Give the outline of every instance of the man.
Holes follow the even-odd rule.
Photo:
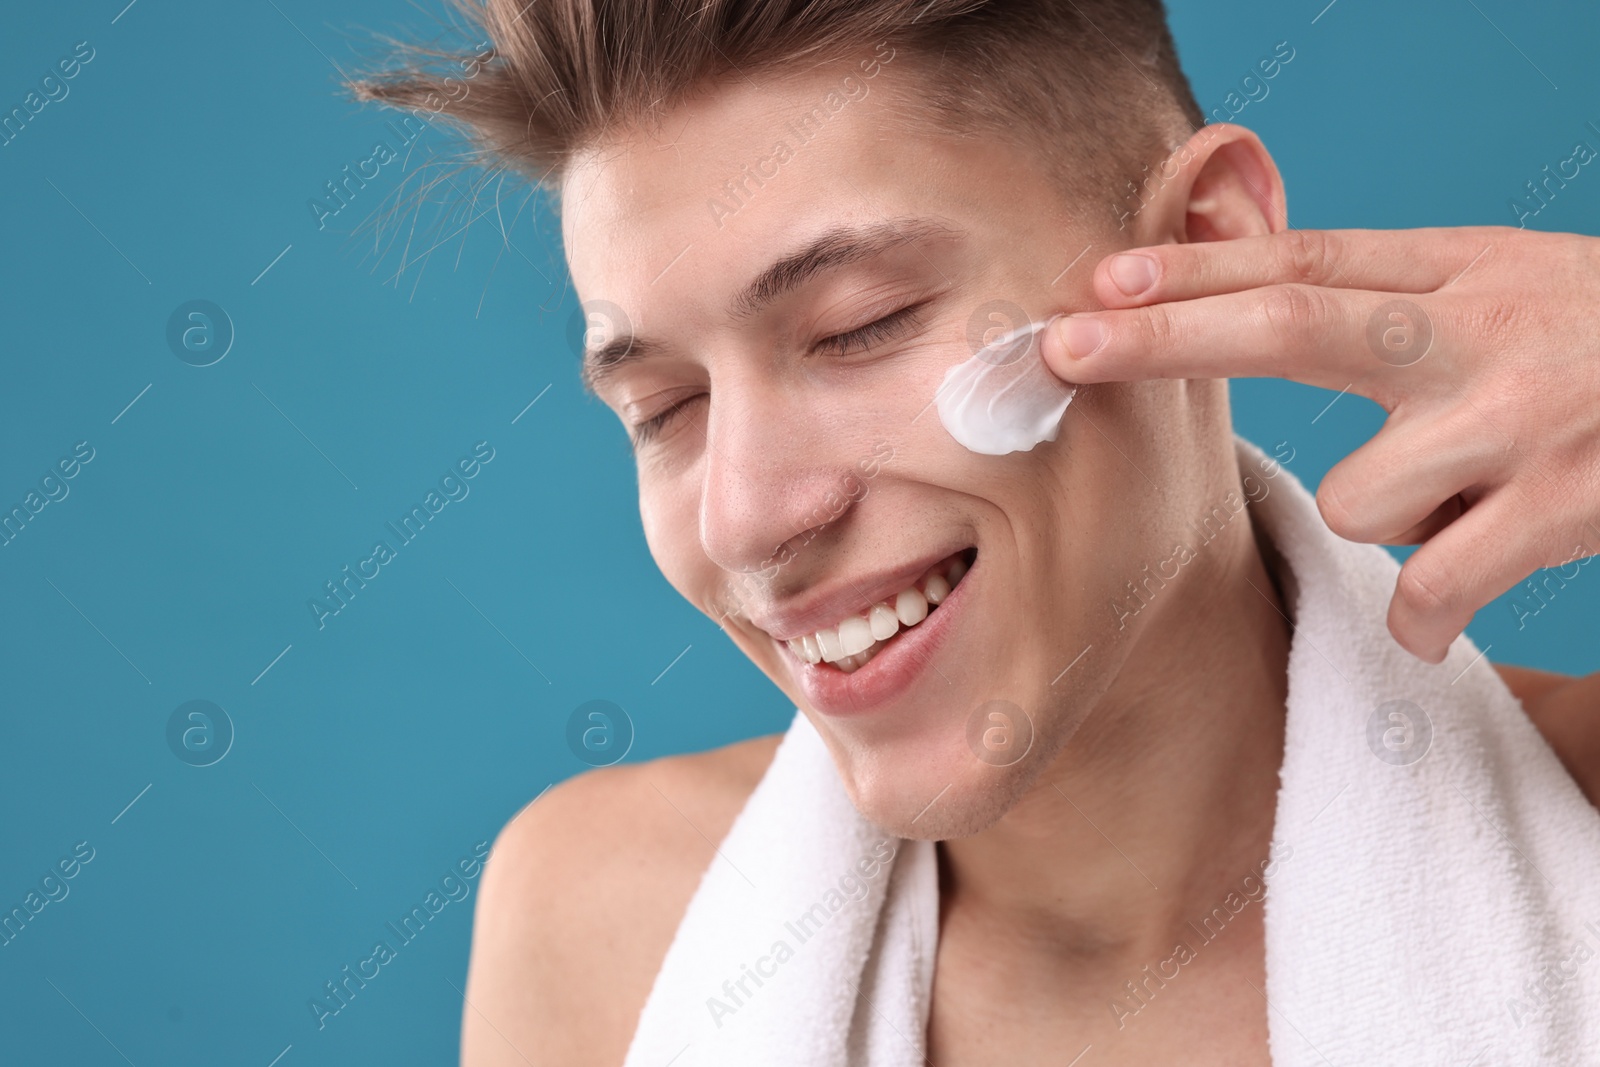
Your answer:
[[[1262,909],[1252,909],[1131,1027],[1106,1010],[1108,992],[1171,944],[1173,931],[1269,854],[1283,742],[1289,626],[1280,557],[1253,521],[1214,521],[1203,548],[1152,584],[1149,571],[1225,499],[1246,497],[1221,377],[1098,382],[1081,388],[1054,441],[998,459],[965,452],[929,408],[944,373],[1001,328],[1104,305],[1110,251],[1274,236],[1286,230],[1284,185],[1268,152],[1248,129],[1204,122],[1177,62],[1159,4],[871,0],[703,5],[488,2],[484,19],[501,58],[447,114],[559,192],[567,254],[577,293],[605,311],[585,362],[585,381],[625,424],[636,451],[643,529],[662,573],[733,640],[811,719],[858,811],[893,836],[939,841],[941,918],[926,1055],[935,1064],[1062,1062],[1091,1042],[1097,1063],[1268,1063]],[[481,893],[462,1037],[464,1063],[621,1063],[670,941],[719,843],[764,773],[779,739],[761,738],[711,752],[590,773],[557,786],[502,831]],[[966,737],[974,711],[998,701],[1025,711],[1035,738],[1027,757],[1001,769],[974,759]],[[1541,722],[1592,800],[1600,765],[1579,697],[1568,688]],[[366,97],[417,105],[435,86],[420,71],[363,86]],[[1564,680],[1506,668],[1530,709]],[[866,619],[872,643],[846,652],[849,618]]]

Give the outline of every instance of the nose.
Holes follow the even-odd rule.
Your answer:
[[[708,412],[699,515],[700,540],[707,557],[726,571],[750,576],[764,586],[804,552],[817,552],[821,529],[840,523],[864,493],[864,485],[848,453],[847,435],[833,433],[794,396],[775,384],[752,389],[750,383],[742,383],[739,393],[727,388],[713,398]]]

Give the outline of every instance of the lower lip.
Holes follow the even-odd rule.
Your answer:
[[[811,706],[821,714],[836,717],[863,715],[880,711],[908,691],[929,665],[956,623],[977,567],[975,563],[953,590],[921,623],[902,631],[864,666],[848,674],[829,664],[811,664],[794,654],[785,643],[777,643]]]

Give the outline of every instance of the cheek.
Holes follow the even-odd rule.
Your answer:
[[[679,592],[698,605],[702,601],[706,574],[714,570],[701,547],[698,532],[698,492],[679,485],[653,485],[641,472],[640,513],[643,532],[652,557],[663,575]]]
[[[876,437],[926,447],[947,444],[961,448],[942,427],[934,400],[947,371],[970,356],[961,320],[931,324],[926,333],[865,364],[834,366],[823,363],[814,376],[818,409],[814,415],[823,422],[828,435],[876,431]]]

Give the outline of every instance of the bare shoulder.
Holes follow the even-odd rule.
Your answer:
[[[1591,802],[1600,808],[1600,673],[1579,677],[1505,664],[1494,664],[1495,668],[1568,771]]]
[[[769,765],[782,735],[771,735],[705,752],[589,771],[557,785],[516,815],[499,833],[485,869],[475,913],[462,1039],[463,1067],[556,1063],[576,1065],[621,1063],[654,978],[684,912],[719,844]]]

